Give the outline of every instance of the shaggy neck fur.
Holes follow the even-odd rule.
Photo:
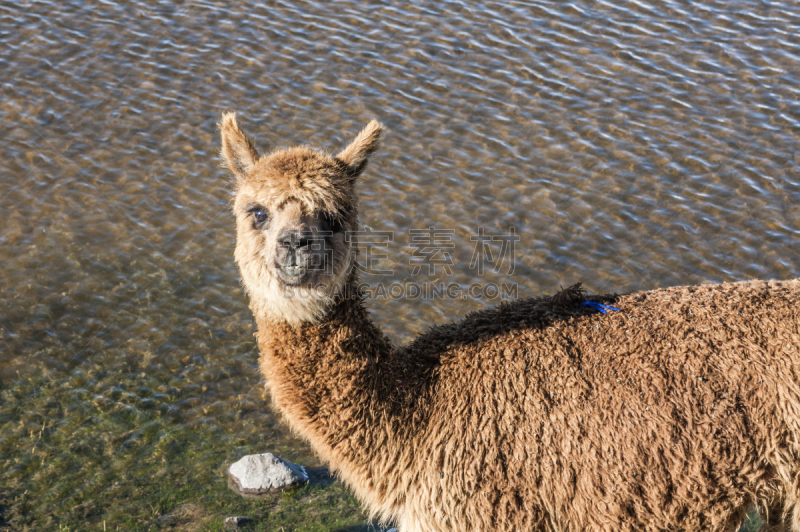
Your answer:
[[[411,469],[410,435],[415,434],[424,410],[420,408],[426,367],[417,364],[415,368],[403,366],[397,352],[378,328],[373,325],[360,297],[338,298],[321,321],[294,325],[265,316],[257,317],[261,369],[271,390],[274,402],[295,431],[308,440],[319,455],[335,469],[338,473],[377,514],[386,517],[396,514],[402,504],[407,483],[391,471]],[[351,279],[343,294],[354,294],[355,280]]]

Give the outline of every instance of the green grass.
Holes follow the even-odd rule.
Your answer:
[[[314,466],[310,451],[294,439],[268,414],[262,414],[265,399],[259,391],[237,397],[202,393],[189,385],[179,388],[144,374],[128,375],[122,380],[99,371],[84,374],[78,370],[65,378],[42,375],[7,382],[0,395],[0,530],[196,530],[221,531],[225,517],[240,516],[252,519],[245,530],[326,531],[366,529],[366,520],[357,502],[338,481],[312,485],[259,500],[245,499],[228,489],[225,476],[227,466],[245,454],[269,451]]]

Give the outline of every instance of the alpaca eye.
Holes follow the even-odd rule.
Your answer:
[[[259,207],[255,207],[247,211],[252,214],[255,222],[255,226],[260,226],[264,224],[267,220],[268,216],[264,208]]]

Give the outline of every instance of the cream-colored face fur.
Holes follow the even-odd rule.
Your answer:
[[[223,162],[236,178],[236,197],[233,208],[237,223],[237,241],[235,256],[253,312],[258,316],[291,323],[316,322],[323,318],[351,275],[357,225],[356,199],[353,184],[366,165],[367,157],[379,147],[383,129],[378,122],[372,121],[347,148],[335,156],[305,146],[278,150],[262,157],[237,125],[234,113],[224,114],[220,123]]]

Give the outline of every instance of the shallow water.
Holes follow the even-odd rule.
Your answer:
[[[100,469],[164,475],[173,466],[148,462],[163,442],[191,433],[197,438],[196,468],[219,470],[243,453],[267,450],[313,465],[316,459],[269,413],[257,371],[252,322],[233,262],[234,224],[229,212],[230,186],[218,163],[216,122],[224,110],[239,110],[242,124],[263,151],[304,141],[334,151],[344,146],[371,117],[383,121],[391,132],[360,181],[362,223],[371,230],[392,232],[392,241],[374,248],[376,265],[392,274],[364,276],[372,285],[511,285],[519,297],[549,293],[580,280],[592,292],[621,292],[681,284],[764,278],[789,278],[800,275],[800,3],[742,1],[580,1],[572,2],[339,2],[228,3],[208,1],[151,4],[26,2],[0,5],[0,161],[0,206],[2,213],[0,280],[0,422],[0,524],[21,527],[56,516],[62,502],[121,495],[112,488],[87,488]],[[388,297],[371,300],[377,322],[399,342],[428,327],[500,299]],[[512,226],[520,239],[502,256],[502,239],[487,242],[498,267],[470,268],[480,227],[489,235],[507,234]],[[426,244],[415,230],[436,229],[437,242]],[[424,246],[438,250],[430,276]],[[80,463],[79,455],[107,455],[106,461]],[[37,494],[37,504],[25,507],[24,491]],[[85,518],[97,522],[108,513],[101,509]],[[108,478],[124,487],[123,473]]]

